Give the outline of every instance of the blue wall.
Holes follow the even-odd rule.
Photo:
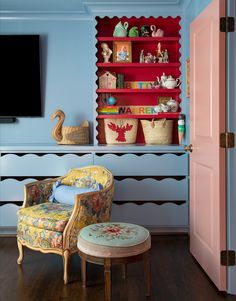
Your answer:
[[[17,123],[13,124],[0,124],[0,143],[15,143],[19,142],[26,143],[33,143],[52,142],[51,135],[51,130],[57,121],[50,121],[50,115],[58,108],[62,109],[66,114],[65,125],[77,125],[86,118],[91,122],[93,121],[93,84],[94,86],[93,76],[95,68],[93,57],[94,57],[94,28],[92,19],[80,20],[36,20],[32,19],[26,20],[7,20],[1,21],[0,28],[0,33],[9,34],[41,34],[42,74],[42,84],[44,116],[40,118],[19,118]],[[15,101],[21,101],[19,98]]]
[[[117,6],[117,2],[107,5],[95,3],[87,7],[87,11],[81,12],[82,6],[73,1],[68,2],[77,13],[68,12],[69,6],[64,7],[56,6],[58,11],[53,11],[52,0],[47,4],[44,0],[39,7],[28,1],[24,0],[20,9],[17,0],[8,1],[0,0],[2,10],[0,18],[0,33],[8,34],[40,34],[42,38],[42,74],[44,115],[40,118],[19,118],[16,124],[0,124],[0,143],[55,143],[51,136],[51,131],[57,121],[50,121],[50,115],[58,108],[62,109],[66,115],[65,125],[77,125],[85,119],[89,119],[92,138],[93,123],[95,112],[94,106],[95,98],[95,45],[94,15],[107,15],[112,16],[116,15],[156,16],[161,15],[166,16],[170,15],[174,16],[179,15],[183,17],[181,24],[182,46],[181,50],[182,54],[182,99],[183,113],[188,114],[189,100],[185,101],[185,61],[189,54],[189,24],[211,0],[203,0],[179,1],[179,5],[174,5],[172,1],[166,1],[165,4],[149,5],[145,4],[141,1],[136,1],[138,5]]]
[[[95,24],[94,15],[102,16],[107,15],[112,16],[116,15],[157,16],[161,15],[166,16],[182,16],[182,8],[183,0],[179,1],[179,5],[173,4],[173,1],[168,1],[150,5],[146,5],[143,1],[137,1],[136,6],[129,4],[126,6],[115,2],[111,4],[105,5],[96,1],[93,3],[88,2],[87,8],[79,5],[74,1],[70,0],[71,7],[65,3],[64,7],[51,5],[54,0],[50,0],[47,7],[47,0],[34,5],[31,1],[26,0],[22,1],[20,7],[18,1],[14,0],[0,0],[0,34],[40,34],[42,43],[42,75],[43,107],[44,113],[42,118],[18,118],[17,122],[13,124],[0,124],[0,144],[19,143],[55,143],[51,136],[51,132],[56,122],[50,120],[51,114],[58,108],[62,109],[66,115],[66,119],[64,125],[77,125],[85,119],[88,119],[90,123],[91,137],[93,136],[93,124],[95,113],[95,75],[96,69],[95,64],[96,60],[95,55]],[[76,9],[75,13],[72,9]]]
[[[186,99],[185,105],[186,115],[186,144],[190,144],[189,137],[189,132],[190,128],[189,119],[189,98],[186,98],[186,86],[185,84],[186,80],[185,67],[185,63],[186,59],[190,57],[190,24],[201,12],[211,1],[212,0],[187,0],[184,5],[183,12],[184,17],[183,18],[183,34],[184,38],[183,49],[183,63],[184,71],[182,72],[183,76],[182,95],[183,99]]]

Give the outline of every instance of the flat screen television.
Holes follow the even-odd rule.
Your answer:
[[[36,117],[42,115],[41,98],[40,73],[40,35],[0,35],[0,118],[9,117]]]

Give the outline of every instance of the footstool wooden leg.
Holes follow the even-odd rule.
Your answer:
[[[151,274],[150,259],[150,255],[149,251],[148,251],[143,254],[144,266],[145,285],[146,287],[146,296],[150,296],[151,292]]]
[[[104,270],[105,286],[105,301],[111,301],[111,294],[112,296],[111,289],[111,259],[109,258],[105,259],[104,260]]]
[[[125,279],[127,278],[127,265],[126,264],[122,264],[122,278]]]
[[[83,258],[81,256],[81,273],[82,285],[85,289],[87,286],[87,261]]]

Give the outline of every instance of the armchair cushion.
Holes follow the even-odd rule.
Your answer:
[[[17,235],[18,239],[19,239],[34,247],[36,247],[42,249],[62,249],[63,243],[63,233],[59,232],[42,229],[32,226],[28,225],[24,223],[20,223],[19,225],[18,223]]]
[[[61,181],[59,179],[53,186],[52,193],[50,197],[49,196],[49,201],[53,202],[57,202],[72,205],[74,204],[75,195],[82,194],[84,193],[97,191],[103,188],[101,184],[89,181],[90,182],[86,185],[82,185],[83,183],[82,181],[81,184],[78,188],[77,186],[77,182],[76,182],[75,186],[61,185]],[[84,184],[86,184],[85,181]],[[80,180],[82,179],[77,179]],[[83,186],[85,187],[80,187]]]
[[[23,208],[18,211],[18,225],[23,224],[34,227],[42,229],[60,232],[63,232],[68,221],[72,213],[73,206],[67,204],[53,203],[45,203],[29,207]]]

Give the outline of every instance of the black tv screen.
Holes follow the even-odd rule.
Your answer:
[[[19,117],[42,116],[41,106],[40,70],[40,35],[0,35],[0,112],[0,117]]]

